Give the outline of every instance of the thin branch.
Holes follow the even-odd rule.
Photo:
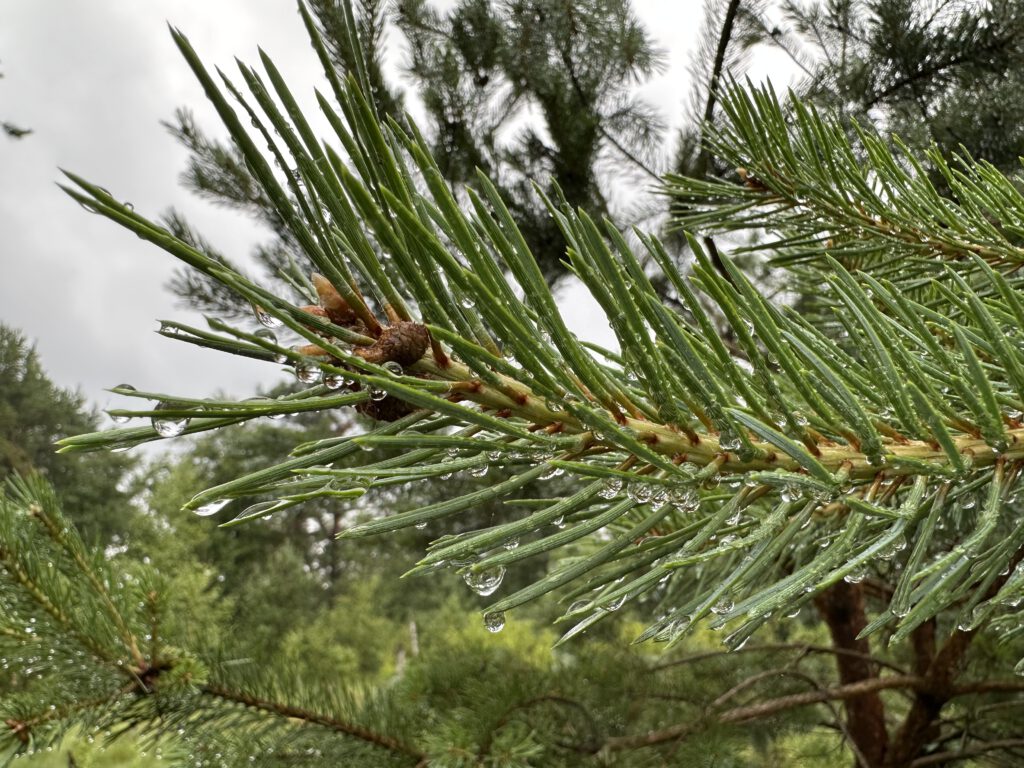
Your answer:
[[[881,668],[886,668],[900,675],[907,675],[908,671],[903,667],[872,655],[859,652],[850,649],[834,648],[827,646],[808,644],[765,644],[763,645],[749,646],[733,651],[709,651],[685,657],[651,667],[649,671],[654,672],[706,659],[724,656],[734,657],[740,653],[779,652],[790,651],[808,653],[818,653],[849,656],[863,659],[876,664]]]
[[[396,740],[357,725],[333,718],[323,714],[277,702],[258,698],[242,692],[234,691],[215,685],[206,685],[201,688],[203,693],[209,696],[287,718],[300,720],[305,723],[314,724],[394,752],[405,754],[419,761],[425,759],[424,755],[414,748]]]
[[[1024,738],[1012,738],[992,741],[958,750],[931,754],[914,760],[909,764],[909,768],[921,768],[932,765],[943,765],[951,761],[963,760],[987,752],[1015,747],[1024,747]]]
[[[899,675],[882,678],[873,678],[848,685],[774,698],[753,705],[734,708],[718,714],[708,720],[683,723],[658,731],[651,731],[643,735],[613,738],[605,742],[604,750],[617,751],[653,746],[685,737],[709,725],[720,724],[741,723],[764,718],[791,709],[817,703],[847,699],[878,691],[898,689],[917,689],[927,681],[920,676]]]

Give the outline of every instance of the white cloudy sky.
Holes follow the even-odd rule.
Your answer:
[[[219,390],[243,397],[281,375],[275,368],[190,347],[155,335],[158,317],[202,325],[202,320],[178,306],[164,287],[175,266],[171,257],[77,206],[58,189],[59,167],[70,169],[107,188],[152,218],[174,205],[223,251],[238,262],[260,236],[246,220],[198,201],[176,184],[186,155],[160,125],[180,104],[194,107],[203,125],[215,126],[215,119],[167,33],[168,21],[183,30],[206,61],[234,73],[233,57],[255,62],[257,44],[270,53],[296,92],[310,94],[320,75],[292,0],[90,0],[4,0],[0,17],[0,119],[31,127],[35,133],[20,142],[0,138],[0,321],[21,329],[36,341],[45,368],[60,385],[78,388],[100,408],[113,404],[103,389],[127,381],[140,389],[203,396]],[[636,10],[668,57],[667,70],[644,88],[643,94],[672,121],[678,121],[687,93],[686,60],[700,21],[700,0],[636,1]],[[582,336],[599,326],[576,295],[565,310]]]

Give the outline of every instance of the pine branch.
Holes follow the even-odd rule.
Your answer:
[[[653,746],[679,740],[712,724],[730,724],[765,718],[786,710],[811,704],[848,699],[879,691],[913,688],[921,683],[921,678],[913,676],[889,676],[835,687],[768,699],[757,704],[733,708],[712,716],[709,722],[689,722],[641,735],[615,738],[605,742],[603,749],[614,752]]]
[[[342,503],[459,471],[503,470],[502,482],[417,509],[362,520],[342,532],[343,539],[382,534],[454,516],[499,498],[509,511],[489,527],[439,538],[413,571],[453,566],[481,593],[494,593],[508,568],[527,558],[554,553],[563,556],[547,576],[491,603],[485,621],[497,630],[508,610],[557,590],[569,600],[567,639],[609,616],[625,601],[676,598],[641,637],[675,641],[705,619],[715,628],[736,621],[726,644],[739,648],[774,611],[795,609],[844,579],[853,583],[897,556],[904,567],[890,606],[863,631],[891,630],[899,640],[942,611],[969,605],[985,622],[998,617],[1024,588],[1024,579],[1009,580],[995,596],[985,591],[1024,545],[1024,531],[1000,511],[1014,495],[1024,457],[1024,352],[1011,323],[1024,314],[1015,286],[981,259],[963,259],[971,280],[952,272],[940,290],[955,312],[941,312],[902,294],[892,281],[850,271],[834,260],[821,259],[828,323],[846,333],[838,342],[799,314],[769,302],[723,254],[720,274],[696,241],[693,275],[684,279],[657,240],[639,233],[642,253],[656,263],[688,312],[684,317],[666,308],[622,232],[537,192],[567,244],[570,265],[603,310],[618,340],[618,353],[597,353],[569,331],[531,250],[496,188],[483,174],[461,208],[416,128],[378,119],[353,78],[337,82],[340,113],[320,102],[347,157],[316,139],[269,57],[261,56],[267,79],[242,64],[247,96],[224,75],[218,84],[180,32],[175,38],[265,195],[313,270],[318,304],[297,306],[125,206],[100,187],[69,173],[72,198],[174,255],[305,344],[297,348],[217,322],[211,333],[172,325],[189,344],[290,365],[309,390],[276,401],[204,402],[157,393],[118,393],[157,400],[156,408],[120,412],[174,422],[178,432],[217,428],[263,415],[352,406],[376,422],[368,432],[297,448],[292,458],[196,495],[189,510],[256,493],[271,499],[224,524],[240,524],[318,497]],[[814,160],[793,158],[798,143],[846,157],[841,131],[793,138],[769,94],[734,92],[722,104],[749,144],[779,166],[821,177]],[[706,222],[722,228],[746,226],[767,192],[733,184],[740,202],[707,209]],[[807,205],[824,200],[843,210],[897,203],[854,183],[836,193],[814,189]],[[63,450],[89,450],[159,438],[155,426],[64,440]],[[561,473],[580,479],[571,492],[536,504],[517,499],[530,482]],[[999,229],[985,228],[967,200],[948,221],[970,220],[978,248],[1010,254]],[[702,300],[721,312],[744,358],[734,356],[708,322]],[[879,154],[878,171],[925,199],[927,189]],[[394,458],[339,464],[375,444],[407,449]],[[269,140],[282,165],[299,169],[282,182],[260,148]],[[796,108],[806,129],[827,126],[805,108]],[[744,104],[770,118],[756,134]],[[801,224],[781,202],[776,214],[787,228]],[[937,527],[939,517],[964,520],[962,531]],[[498,546],[526,534],[532,540],[515,550]],[[875,230],[850,235],[874,243]]]
[[[0,712],[7,729],[4,735],[19,754],[54,742],[77,726],[163,735],[175,734],[184,726],[201,742],[205,734],[218,734],[221,722],[239,723],[238,705],[251,712],[249,731],[283,745],[294,740],[297,729],[310,728],[344,736],[340,752],[360,743],[393,753],[411,762],[424,757],[418,750],[372,727],[384,722],[379,696],[348,695],[333,686],[304,687],[298,679],[281,686],[265,676],[219,664],[211,648],[191,647],[195,639],[162,636],[160,598],[166,587],[147,565],[130,574],[113,575],[115,564],[87,556],[75,529],[60,515],[52,490],[36,477],[11,482],[10,493],[0,497],[0,561],[4,566],[0,587],[6,611],[0,619],[0,643],[7,644],[25,666],[16,670],[27,682],[0,699]],[[32,604],[52,615],[53,622],[18,614]],[[35,644],[50,648],[48,654],[25,652]],[[144,635],[150,639],[148,647],[138,641]],[[28,623],[28,631],[17,631],[19,625]],[[239,744],[244,755],[252,745]],[[77,649],[91,650],[91,657]]]
[[[826,252],[853,265],[868,265],[897,274],[896,266],[908,273],[942,276],[936,265],[945,261],[970,272],[975,256],[1003,271],[1018,268],[1024,259],[1021,243],[1024,199],[1016,185],[990,165],[961,155],[949,163],[935,148],[926,153],[925,161],[949,186],[955,198],[945,198],[934,185],[921,160],[896,138],[894,152],[873,129],[855,126],[855,140],[848,139],[845,128],[835,116],[824,117],[796,100],[786,109],[768,86],[747,92],[734,85],[728,89],[724,123],[716,127],[708,142],[716,155],[737,169],[739,181],[670,178],[668,192],[676,202],[679,226],[725,232],[767,228],[775,237],[754,247],[779,250],[778,264],[819,263]]]
[[[276,701],[268,700],[239,691],[216,685],[204,685],[202,689],[202,693],[215,699],[236,704],[292,720],[297,720],[303,723],[317,726],[352,737],[390,751],[401,753],[419,761],[424,759],[424,755],[413,748],[396,740],[345,721],[340,720],[318,712]]]

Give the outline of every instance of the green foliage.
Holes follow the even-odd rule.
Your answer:
[[[84,399],[80,394],[60,388],[52,382],[42,369],[37,353],[22,333],[0,324],[0,480],[13,474],[34,471],[45,474],[69,508],[74,510],[75,519],[89,537],[108,544],[121,533],[127,520],[134,514],[125,494],[118,486],[133,462],[125,457],[113,454],[77,457],[60,456],[54,452],[54,443],[63,437],[99,428],[99,418],[84,408]]]

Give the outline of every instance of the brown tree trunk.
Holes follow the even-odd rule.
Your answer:
[[[829,628],[834,647],[854,651],[865,656],[871,653],[867,639],[856,639],[867,623],[861,584],[851,584],[844,581],[832,586],[815,599],[816,606]],[[870,768],[882,767],[888,744],[884,705],[878,691],[871,691],[844,701],[847,720],[847,731],[856,749]],[[841,684],[845,685],[877,677],[879,668],[866,658],[838,653],[835,658]]]

